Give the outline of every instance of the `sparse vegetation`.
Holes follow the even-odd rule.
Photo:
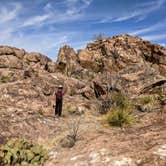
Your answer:
[[[119,108],[116,108],[107,113],[106,117],[106,121],[107,121],[109,125],[113,126],[122,127],[125,125],[129,125],[133,123],[134,121],[135,123],[135,120],[133,116],[132,117],[132,113],[131,111]]]
[[[77,141],[78,136],[79,132],[79,130],[81,122],[81,118],[80,117],[78,118],[72,119],[71,123],[68,125],[69,129],[69,136],[75,141]]]
[[[102,64],[102,62],[103,62],[101,58],[95,58],[94,61],[98,64]]]
[[[76,79],[80,79],[79,80],[83,79],[83,76],[81,72],[74,72],[71,74],[71,78],[72,77]]]
[[[161,105],[166,105],[166,90],[162,90],[161,94],[159,96],[159,98],[158,98]]]
[[[72,120],[69,124],[68,122],[68,132],[67,136],[63,139],[62,139],[61,143],[62,147],[66,147],[70,148],[74,146],[78,138],[79,132],[81,121],[81,117],[73,119]]]
[[[27,166],[31,165],[35,166],[39,166],[43,164],[47,158],[47,151],[43,149],[43,147],[36,144],[34,144],[31,142],[25,141],[27,140],[20,139],[14,140],[16,139],[13,139],[9,141],[0,148],[0,166],[7,166],[11,165],[12,166],[16,165]]]
[[[151,103],[154,103],[154,98],[153,97],[149,95],[146,95],[141,98],[140,97],[140,102],[143,106],[144,105]]]
[[[74,96],[75,92],[76,94],[75,88],[72,88],[72,86],[69,90],[69,94],[70,96]]]
[[[160,94],[159,93],[158,100],[159,102],[161,107],[159,111],[156,111],[155,122],[158,123],[162,124],[166,124],[166,112],[165,108],[166,102],[166,90],[164,89],[163,88]]]
[[[91,71],[88,71],[87,74],[89,80],[93,80],[95,78],[95,74]]]
[[[135,120],[134,116],[132,115],[133,109],[132,105],[128,98],[124,96],[124,95],[120,93],[117,93],[112,96],[112,107],[108,112],[105,117],[104,120],[105,121],[110,125],[112,126],[123,127],[125,125],[129,125],[136,121]]]
[[[94,40],[98,41],[99,40],[103,40],[105,38],[104,35],[105,37],[104,33],[98,33],[100,34],[95,34],[93,37]]]
[[[143,112],[150,111],[151,111],[155,109],[155,107],[158,103],[158,96],[154,95],[150,95],[146,94],[147,95],[142,95],[138,97],[135,101],[137,104],[138,111],[139,110]]]
[[[64,109],[64,113],[69,114],[71,115],[76,114],[77,110],[77,107],[74,105],[69,105],[71,104],[67,105],[66,105]]]
[[[0,83],[5,83],[9,82],[10,78],[10,76],[6,75],[2,75],[0,78]]]
[[[132,104],[130,100],[129,102],[129,100],[126,96],[119,92],[120,93],[116,93],[112,95],[112,99],[113,107],[117,107],[124,110],[128,110],[132,108]]]
[[[99,107],[99,113],[104,114],[106,114],[110,109],[112,105],[112,100],[109,98],[101,100],[101,101],[99,104],[100,109]]]
[[[43,116],[44,115],[44,111],[41,107],[37,112],[39,115]]]

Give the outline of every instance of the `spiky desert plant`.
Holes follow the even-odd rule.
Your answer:
[[[135,119],[133,115],[133,110],[134,110],[133,106],[131,102],[126,96],[121,93],[116,93],[112,95],[112,106],[104,117],[104,122],[105,122],[112,126],[122,127],[126,125],[129,125],[135,122]]]
[[[119,108],[116,108],[107,113],[106,117],[106,121],[109,125],[113,126],[122,127],[126,125],[129,125],[135,122],[135,118],[133,116],[131,111]]]
[[[5,144],[0,147],[0,166],[13,166],[17,165],[26,166],[32,165],[35,166],[39,166],[43,164],[47,158],[47,151],[41,146],[28,141],[23,139],[13,139],[11,140],[10,140]]]

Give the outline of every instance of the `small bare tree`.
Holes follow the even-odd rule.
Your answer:
[[[104,33],[99,32],[101,33],[97,34],[96,33],[93,37],[94,40],[98,41],[99,40],[103,40],[105,38],[104,35],[105,37]]]
[[[68,128],[69,132],[68,137],[72,138],[76,143],[79,133],[79,132],[81,121],[81,117],[78,118],[72,119],[73,120],[69,123],[68,124]]]
[[[77,141],[79,133],[80,126],[81,122],[81,117],[75,119],[74,120],[73,118],[71,122],[67,123],[68,133],[65,137],[65,138],[62,139],[61,143],[62,147],[66,147],[70,148],[74,146],[76,141]]]

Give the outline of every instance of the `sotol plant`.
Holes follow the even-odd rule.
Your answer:
[[[131,102],[129,101],[127,97],[126,97],[120,93],[115,94],[112,98],[113,104],[113,108],[108,111],[108,112],[105,117],[106,118],[104,118],[107,123],[112,126],[123,127],[125,125],[129,125],[133,123],[134,121],[135,123],[135,119],[132,114],[132,108],[133,110]]]
[[[130,111],[118,108],[117,108],[115,109],[114,109],[107,113],[106,119],[109,125],[113,126],[122,127],[125,125],[129,125],[133,123],[134,121],[135,123],[135,120]]]

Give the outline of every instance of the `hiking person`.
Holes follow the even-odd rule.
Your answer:
[[[61,117],[62,111],[63,97],[64,94],[63,87],[62,85],[59,85],[57,91],[55,93],[56,100],[55,111],[55,116],[57,117]]]

